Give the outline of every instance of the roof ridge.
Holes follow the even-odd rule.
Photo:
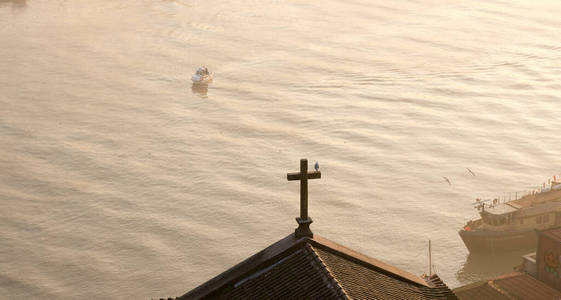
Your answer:
[[[425,281],[431,285],[430,287],[447,287],[446,285],[439,276],[436,273],[429,276],[424,277]]]
[[[458,298],[455,294],[444,282],[439,276],[439,275],[435,273],[430,276],[427,276],[423,278],[430,284],[430,288],[438,289],[444,293],[441,295],[447,299],[458,299]]]
[[[404,270],[402,270],[389,264],[339,244],[322,237],[316,234],[313,239],[310,239],[313,245],[332,253],[336,253],[341,256],[343,256],[369,268],[374,268],[380,272],[385,274],[394,278],[402,278],[399,280],[404,280],[417,285],[428,287],[430,287],[428,283],[420,277]]]
[[[301,249],[297,249],[292,253],[284,257],[276,262],[265,267],[260,269],[256,269],[254,272],[249,274],[248,276],[244,277],[233,284],[234,288],[238,287],[239,286],[248,281],[258,277],[274,268],[282,263],[287,260],[297,255],[301,252],[305,250]]]
[[[337,280],[329,268],[321,258],[318,254],[313,246],[308,243],[305,243],[305,249],[309,251],[310,254],[318,265],[319,265],[323,272],[322,272],[325,277],[326,281],[331,281],[331,283],[336,289],[336,294],[342,299],[350,300],[352,299],[347,293],[340,282]]]
[[[498,281],[515,277],[523,276],[526,273],[520,272],[512,272],[507,274],[501,275],[492,279],[493,282]]]
[[[305,238],[296,239],[293,232],[280,240],[268,246],[264,249],[256,253],[219,274],[202,284],[181,296],[180,299],[203,299],[218,291],[225,286],[235,283],[242,277],[246,276],[247,273],[266,266],[275,259],[292,249],[297,248],[299,244],[304,242]]]
[[[488,280],[488,285],[497,291],[502,294],[506,297],[513,300],[514,300],[518,299],[512,296],[507,292],[501,288],[496,284],[495,285],[494,280],[490,280],[489,282]]]

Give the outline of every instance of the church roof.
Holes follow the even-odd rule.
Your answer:
[[[184,295],[178,299],[378,299],[458,299],[453,293],[435,274],[426,281],[419,277],[347,248],[319,236],[296,238],[293,233]]]

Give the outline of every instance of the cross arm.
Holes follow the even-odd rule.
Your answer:
[[[287,173],[287,180],[290,181],[296,180],[300,180],[302,179],[301,174],[300,172],[296,172],[294,173]],[[321,178],[321,171],[313,171],[307,173],[307,179],[317,179]]]

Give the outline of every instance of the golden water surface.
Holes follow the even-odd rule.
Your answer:
[[[466,220],[477,216],[472,199],[528,189],[561,172],[561,7],[558,1],[433,1],[292,1],[155,0],[131,1],[0,0],[0,298],[149,298],[179,296],[293,231],[299,211],[299,183],[286,181],[286,172],[298,171],[300,157],[319,162],[323,179],[310,181],[310,212],[315,233],[418,275],[428,271],[427,242],[432,239],[433,261],[438,273],[451,288],[510,269],[522,260],[517,256],[475,261],[469,256],[457,233]],[[190,78],[198,66],[206,64],[215,77],[208,89],[192,86]]]

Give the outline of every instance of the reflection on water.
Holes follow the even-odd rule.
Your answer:
[[[208,89],[208,85],[206,84],[197,84],[193,83],[192,86],[192,92],[200,96],[205,98],[207,97]]]
[[[522,256],[535,251],[535,248],[502,253],[481,253],[475,254],[471,253],[467,255],[464,265],[460,268],[456,274],[456,278],[462,285],[481,280],[489,279],[513,272],[515,267],[520,265],[522,262]]]

